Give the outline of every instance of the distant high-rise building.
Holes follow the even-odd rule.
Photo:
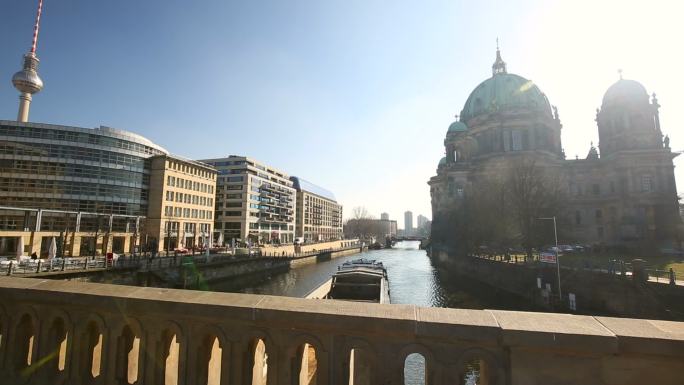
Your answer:
[[[413,230],[413,213],[410,211],[406,211],[404,214],[405,221],[405,225],[404,229],[407,233]]]
[[[389,214],[385,212],[381,213],[381,220],[389,220]]]
[[[419,229],[423,228],[426,224],[428,220],[427,217],[426,217],[422,215],[418,215],[417,218],[417,228]]]

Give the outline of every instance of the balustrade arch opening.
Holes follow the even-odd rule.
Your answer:
[[[268,381],[268,353],[266,344],[262,338],[256,338],[250,343],[249,357],[249,366],[251,370],[251,385],[267,385]]]
[[[135,384],[138,380],[140,372],[140,365],[139,365],[141,342],[139,327],[135,332],[130,324],[124,325],[120,334],[117,338],[116,353],[116,381],[120,384]]]
[[[456,367],[458,371],[457,375],[459,380],[459,384],[464,385],[503,385],[505,376],[503,372],[503,367],[495,355],[484,349],[475,348],[469,349],[462,353]]]
[[[29,368],[34,362],[34,356],[36,348],[36,332],[37,328],[33,316],[25,312],[19,319],[15,329],[15,336],[13,344],[12,342],[13,348],[14,368],[17,374],[22,377],[27,377],[30,373]]]
[[[297,346],[295,353],[291,358],[290,362],[291,384],[296,385],[317,385],[319,359],[316,347],[312,344],[306,342]]]
[[[197,365],[196,369],[197,383],[201,385],[220,385],[223,372],[228,372],[222,367],[223,351],[223,347],[218,337],[214,335],[207,335],[202,338],[197,351]]]
[[[162,330],[156,343],[154,375],[154,385],[178,385],[181,374],[180,370],[181,344],[181,336],[180,329],[176,324],[171,324]]]
[[[105,330],[104,325],[101,320],[90,319],[86,324],[80,336],[80,341],[78,350],[79,352],[80,375],[84,382],[90,382],[94,379],[98,378],[101,374],[101,368],[103,356],[104,339],[103,330]]]
[[[46,351],[46,356],[41,359],[43,360],[47,360],[46,368],[49,375],[53,376],[63,374],[66,368],[67,360],[67,350],[69,338],[69,334],[65,320],[61,317],[55,317],[51,323],[47,332]]]

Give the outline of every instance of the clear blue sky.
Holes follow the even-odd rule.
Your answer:
[[[443,138],[454,114],[459,113],[470,91],[489,75],[498,35],[510,71],[534,80],[558,107],[564,124],[563,140],[568,156],[585,155],[591,140],[598,140],[593,117],[605,89],[616,80],[618,68],[660,95],[664,131],[671,134],[673,148],[682,149],[684,136],[673,131],[683,125],[681,96],[682,82],[679,46],[683,31],[676,2],[644,2],[462,1],[242,1],[119,0],[115,1],[45,0],[38,54],[45,89],[34,97],[30,121],[93,127],[104,125],[135,131],[179,155],[198,159],[243,153],[334,191],[349,215],[353,206],[364,205],[376,216],[385,210],[403,226],[403,210],[431,217],[428,181],[443,153]],[[0,119],[15,119],[18,95],[9,82],[30,44],[37,0],[3,0],[0,6]]]

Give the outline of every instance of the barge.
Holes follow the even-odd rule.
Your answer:
[[[339,266],[337,272],[333,274],[332,278],[310,293],[306,298],[319,299],[329,299],[361,302],[380,303],[386,304],[391,303],[387,274],[386,270],[382,263],[375,260],[365,259],[358,259],[346,262]]]

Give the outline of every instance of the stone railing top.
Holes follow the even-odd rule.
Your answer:
[[[287,328],[348,335],[358,335],[443,342],[469,341],[484,345],[534,349],[563,350],[591,354],[639,353],[684,357],[684,323],[680,322],[510,311],[427,308],[410,305],[388,305],[326,300],[312,300],[272,296],[195,291],[8,277],[0,277],[0,303],[91,309],[103,316],[115,313],[144,318],[183,319],[216,324],[230,322],[244,323],[266,328]]]

